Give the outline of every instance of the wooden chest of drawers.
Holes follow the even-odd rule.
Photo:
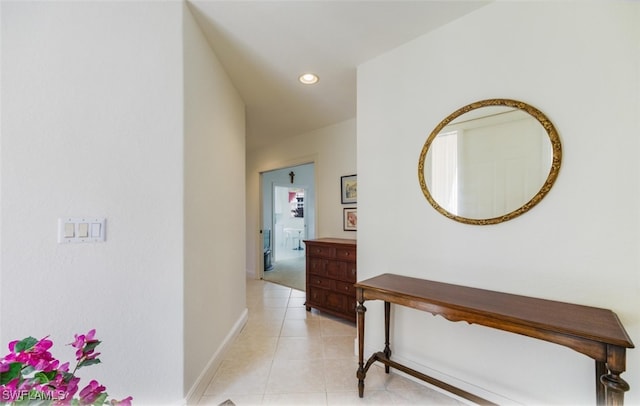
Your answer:
[[[356,262],[357,250],[356,240],[350,239],[328,238],[322,238],[313,240],[305,240],[306,250],[306,308],[309,312],[312,307],[327,313],[341,317],[353,322],[356,320],[356,300],[354,284],[357,280]]]

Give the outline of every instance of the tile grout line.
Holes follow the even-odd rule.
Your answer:
[[[264,404],[265,400],[265,396],[267,396],[267,391],[272,375],[273,368],[277,352],[279,347],[285,320],[289,309],[289,304],[291,297],[293,293],[293,289],[288,286],[289,292],[287,299],[284,312],[280,323],[280,327],[276,340],[275,348],[270,362],[269,371],[267,375],[267,379],[265,385],[261,398],[261,403]]]

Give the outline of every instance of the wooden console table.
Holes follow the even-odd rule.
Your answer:
[[[390,303],[402,305],[442,316],[451,321],[465,321],[471,324],[478,324],[566,346],[595,360],[596,390],[596,404],[623,404],[624,392],[629,390],[629,385],[620,376],[626,369],[626,348],[635,348],[615,313],[609,310],[449,284],[390,274],[383,274],[356,284],[359,357],[359,366],[357,372],[359,396],[363,398],[365,377],[370,366],[377,361],[384,363],[386,373],[392,367],[479,404],[493,404],[487,400],[409,368],[391,360],[391,351],[389,343]],[[384,300],[385,310],[385,349],[374,354],[364,363],[364,342],[365,300]]]

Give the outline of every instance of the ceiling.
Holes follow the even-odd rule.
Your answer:
[[[246,113],[247,148],[252,149],[356,117],[356,70],[358,65],[422,35],[485,5],[488,1],[447,1],[395,1],[300,1],[188,0],[189,7],[245,103]],[[316,85],[301,85],[297,79],[304,72],[314,72],[321,78]]]

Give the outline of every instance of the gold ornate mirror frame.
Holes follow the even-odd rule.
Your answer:
[[[561,141],[553,124],[541,111],[526,103],[509,99],[488,99],[469,104],[455,111],[438,124],[428,137],[421,151],[418,164],[418,174],[420,186],[425,197],[434,208],[443,215],[458,222],[475,225],[486,225],[495,224],[510,220],[528,211],[542,200],[552,187],[558,175],[561,164],[562,154]],[[430,147],[434,140],[443,129],[458,117],[473,110],[490,106],[500,106],[518,109],[528,113],[540,123],[548,135],[551,144],[552,156],[549,173],[546,180],[541,188],[530,200],[520,207],[503,215],[491,218],[470,218],[459,216],[448,211],[435,201],[428,188],[425,179],[425,160]]]

